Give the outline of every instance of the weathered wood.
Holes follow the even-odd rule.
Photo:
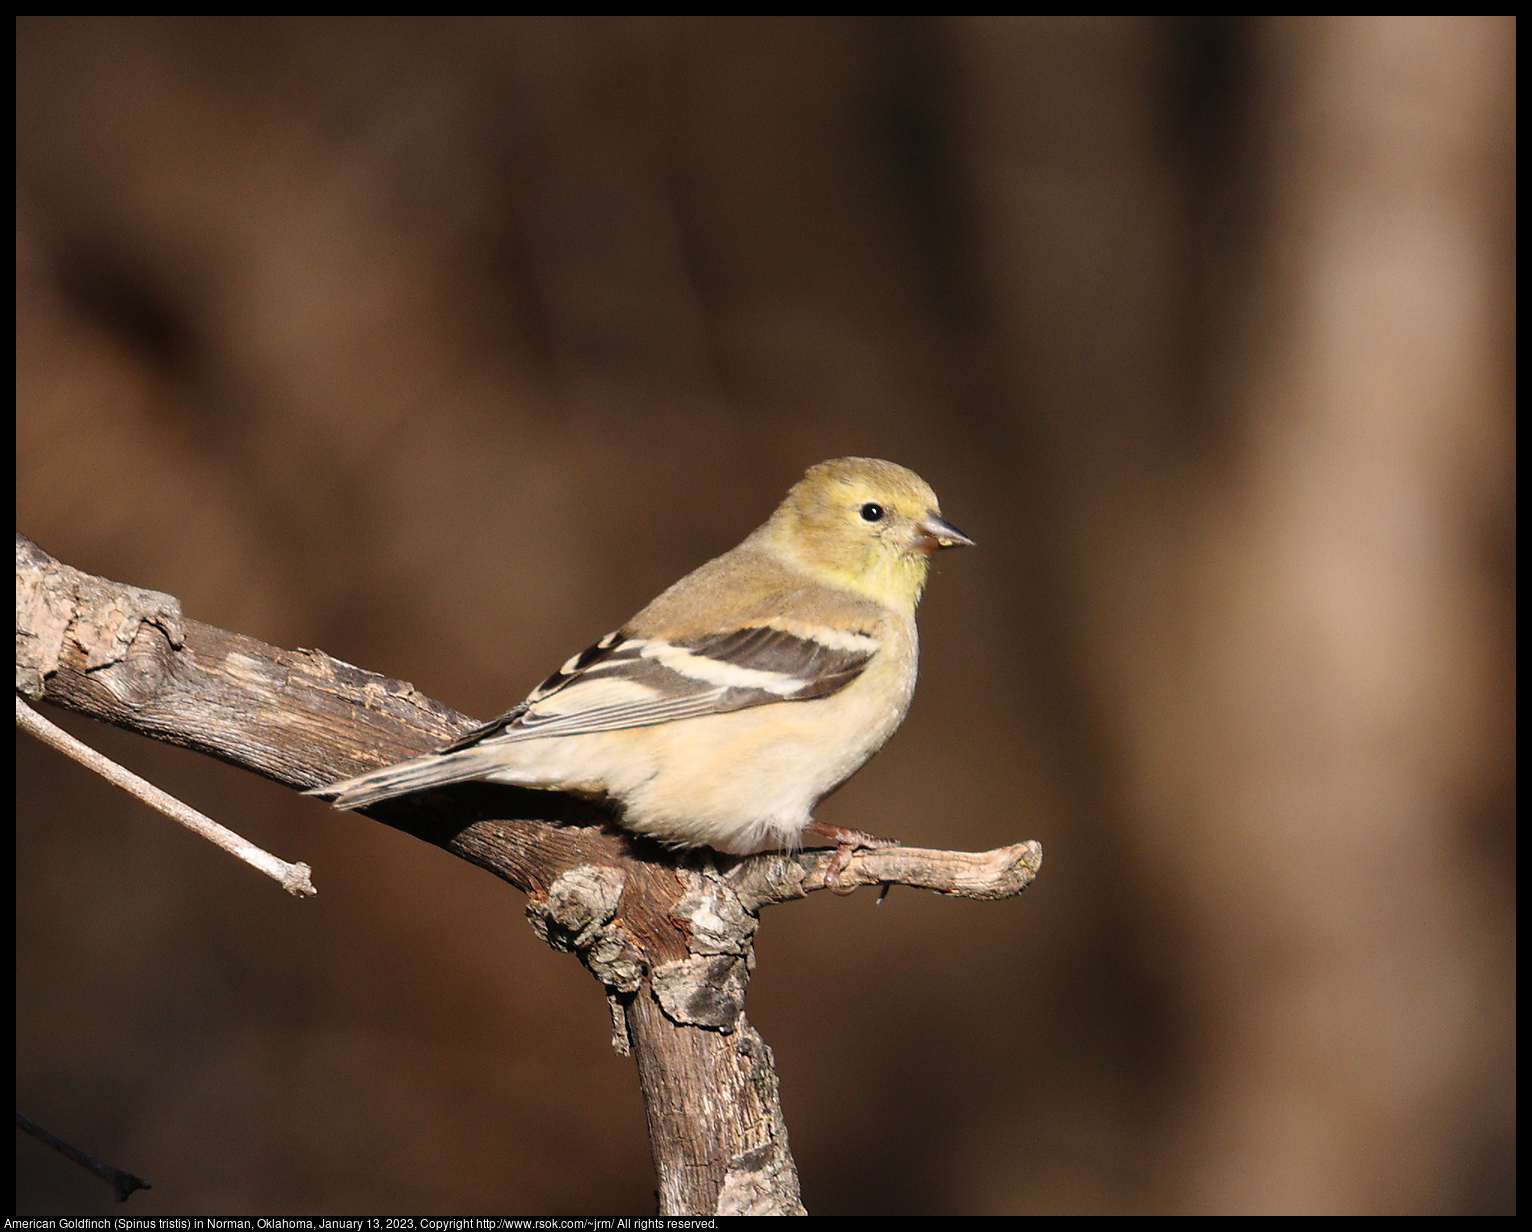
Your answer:
[[[821,889],[832,852],[818,850],[729,858],[707,851],[679,855],[623,831],[601,805],[556,793],[467,783],[373,806],[364,814],[443,848],[497,875],[527,894],[530,924],[550,946],[576,954],[607,990],[618,1051],[633,1051],[645,1101],[663,1214],[803,1213],[771,1052],[742,1013],[759,909]],[[289,651],[183,617],[173,597],[116,583],[63,566],[19,534],[17,538],[17,692],[29,700],[41,700],[223,760],[299,790],[315,787],[436,749],[476,722],[401,682],[365,671],[315,650]],[[842,875],[843,883],[911,885],[974,898],[1006,897],[1024,890],[1041,864],[1040,846],[1024,843],[979,854],[892,848],[859,852]]]

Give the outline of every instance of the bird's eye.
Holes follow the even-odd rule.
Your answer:
[[[869,502],[860,507],[860,515],[865,521],[872,522],[880,521],[884,515],[884,510],[882,506],[873,502]]]

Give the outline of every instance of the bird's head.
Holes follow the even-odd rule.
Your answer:
[[[936,496],[928,484],[910,469],[879,459],[848,457],[823,462],[810,468],[762,530],[770,542],[813,573],[882,602],[914,608],[925,584],[931,557],[939,550],[973,543],[942,517]]]

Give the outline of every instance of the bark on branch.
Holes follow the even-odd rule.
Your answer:
[[[743,1014],[744,991],[754,964],[752,941],[759,909],[822,889],[831,851],[815,850],[730,858],[706,851],[679,856],[620,829],[602,807],[556,793],[470,783],[376,806],[365,813],[486,869],[525,892],[532,927],[553,947],[575,953],[607,990],[617,1050],[636,1054],[664,1214],[803,1213],[782,1115],[772,1054]],[[296,789],[311,788],[429,751],[473,725],[475,721],[397,681],[371,673],[314,650],[289,651],[183,617],[177,599],[86,574],[63,565],[17,534],[17,692],[234,764]],[[842,875],[843,882],[904,885],[972,898],[996,899],[1018,894],[1041,864],[1041,846],[1026,842],[978,854],[899,848],[860,851]]]

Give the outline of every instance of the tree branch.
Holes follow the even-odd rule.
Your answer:
[[[754,960],[752,940],[760,907],[822,890],[831,852],[822,849],[731,858],[707,851],[678,855],[620,829],[605,808],[561,794],[484,784],[466,784],[379,804],[363,812],[487,869],[528,894],[528,920],[549,945],[576,953],[607,990],[618,1050],[635,1052],[659,1182],[661,1214],[802,1213],[771,1053],[743,1015],[743,995]],[[297,789],[312,788],[430,751],[474,725],[474,721],[397,680],[375,675],[314,650],[288,651],[182,617],[178,600],[71,570],[17,535],[17,691],[160,740],[207,754]],[[979,854],[892,848],[859,851],[841,875],[842,883],[910,886],[979,899],[1007,898],[1027,887],[1041,863],[1041,847],[1030,842]]]
[[[102,1161],[53,1134],[17,1111],[16,1121],[19,1128],[112,1185],[116,1201],[125,1202],[136,1190],[153,1188],[149,1181]]]
[[[16,700],[17,726],[157,810],[275,880],[294,896],[307,897],[317,894],[310,880],[312,870],[307,864],[285,862],[165,792],[78,740],[37,713],[18,696]]]

